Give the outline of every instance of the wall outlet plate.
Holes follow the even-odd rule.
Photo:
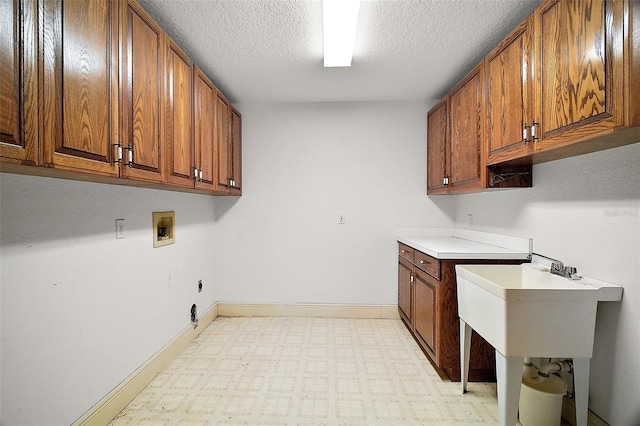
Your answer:
[[[153,248],[160,247],[175,243],[175,212],[171,211],[169,212],[153,212]]]
[[[125,230],[124,219],[116,219],[116,239],[124,239],[125,235],[124,230]]]

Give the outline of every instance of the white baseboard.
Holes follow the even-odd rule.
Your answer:
[[[108,425],[143,389],[194,339],[218,316],[218,305],[214,306],[198,318],[198,325],[195,329],[190,325],[122,382],[81,417],[73,423],[73,426],[85,426]]]
[[[218,302],[218,315],[232,317],[268,316],[285,317],[309,317],[342,318],[391,319],[399,319],[399,317],[397,305],[350,305],[316,304],[253,304]]]
[[[563,398],[562,411],[562,418],[568,423],[573,426],[576,426],[575,413],[575,400],[568,398]],[[609,424],[600,418],[594,413],[590,409],[588,412],[587,426],[609,426]]]

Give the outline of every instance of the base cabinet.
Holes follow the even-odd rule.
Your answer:
[[[459,326],[455,265],[488,263],[497,264],[521,264],[524,260],[485,260],[481,259],[447,260],[436,259],[399,242],[398,261],[398,310],[401,318],[425,354],[443,378],[448,378],[453,381],[460,381]],[[494,348],[479,335],[473,331],[471,348],[469,381],[496,381]]]

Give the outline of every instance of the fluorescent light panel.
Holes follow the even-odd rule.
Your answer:
[[[360,6],[360,0],[323,0],[323,20],[324,42],[324,67],[346,67],[351,66]]]

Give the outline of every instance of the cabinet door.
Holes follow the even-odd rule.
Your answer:
[[[214,157],[214,149],[216,134],[215,130],[217,89],[197,66],[194,66],[194,104],[196,167],[198,170],[198,176],[196,180],[196,188],[209,191],[214,191],[214,172],[215,168]]]
[[[446,192],[446,186],[444,180],[447,174],[446,170],[447,162],[448,105],[446,97],[433,107],[429,112],[427,116],[427,194],[441,193]]]
[[[166,158],[165,181],[172,185],[190,188],[194,188],[194,139],[192,133],[193,81],[193,63],[173,41],[167,37],[166,42],[166,64],[165,81],[166,85],[165,98],[165,146]]]
[[[413,275],[413,267],[411,263],[399,256],[398,261],[398,305],[400,313],[404,316],[405,321],[411,326],[413,320],[412,303]]]
[[[536,38],[538,42],[536,63],[537,73],[536,108],[539,124],[537,150],[568,144],[602,133],[609,132],[624,124],[623,101],[623,63],[622,59],[624,26],[622,22],[624,2],[597,0],[588,1],[572,0],[548,0],[535,11]]]
[[[515,29],[498,47],[487,56],[485,66],[487,77],[487,127],[488,165],[528,155],[531,146],[528,131],[525,127],[531,124],[532,90],[532,21],[529,17]]]
[[[37,8],[36,0],[1,0],[0,6],[0,42],[0,161],[14,162],[31,165],[36,165],[39,161],[38,139],[37,54],[36,46]]]
[[[133,179],[154,182],[163,182],[162,154],[163,150],[161,142],[162,124],[161,116],[163,95],[163,52],[164,40],[162,30],[134,0],[123,2],[123,10],[121,31],[122,37],[122,87],[123,99],[121,107],[121,134],[124,153],[123,175]]]
[[[486,169],[483,155],[484,127],[485,123],[483,91],[483,68],[481,63],[458,85],[451,91],[449,102],[450,126],[449,185],[451,190],[457,189],[462,190],[485,187]]]
[[[231,166],[231,176],[233,180],[231,190],[232,195],[241,195],[242,191],[242,119],[240,114],[234,107],[231,110],[231,151],[232,151],[230,164]]]
[[[229,160],[230,156],[229,143],[229,131],[230,105],[228,100],[218,90],[216,99],[215,116],[215,135],[216,135],[214,147],[215,151],[214,159],[215,163],[214,178],[214,186],[216,192],[223,193],[229,193],[230,189],[230,181]]]
[[[41,138],[45,162],[52,167],[117,177],[119,170],[114,145],[118,140],[118,2],[107,0],[84,0],[72,1],[51,0],[43,2],[42,73],[42,111],[43,121]]]
[[[433,354],[435,360],[437,360],[436,335],[436,327],[437,323],[436,316],[436,298],[437,286],[428,279],[426,275],[417,270],[415,274],[414,285],[415,298],[414,307],[415,311],[414,318],[414,323],[415,331],[426,344]]]

